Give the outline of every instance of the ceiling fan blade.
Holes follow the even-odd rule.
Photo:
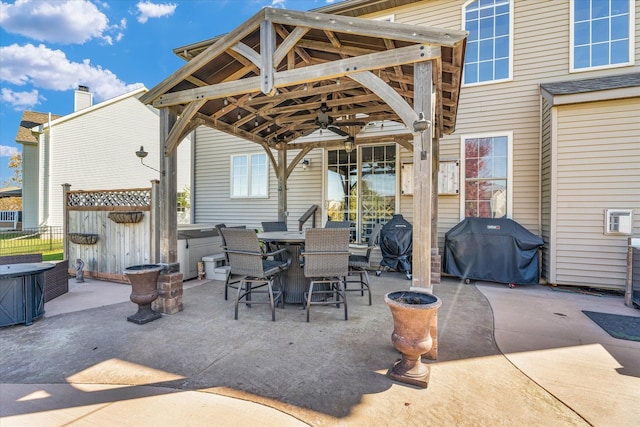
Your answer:
[[[337,127],[333,126],[328,126],[327,129],[335,133],[340,136],[344,136],[343,137],[350,135],[348,133]]]
[[[341,121],[337,120],[339,121],[334,121],[334,123],[333,124],[337,126],[362,126],[366,125],[366,122],[358,121]]]

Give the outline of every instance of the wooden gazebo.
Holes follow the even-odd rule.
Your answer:
[[[408,25],[328,14],[265,8],[227,35],[190,45],[176,52],[189,62],[144,95],[140,100],[161,110],[160,133],[164,158],[160,188],[161,210],[159,242],[156,261],[172,265],[177,261],[176,202],[176,148],[188,133],[200,126],[207,126],[261,145],[267,153],[277,176],[279,193],[278,214],[282,220],[287,209],[286,181],[294,167],[310,151],[336,142],[299,142],[299,138],[321,127],[332,127],[335,133],[354,140],[354,144],[368,142],[356,136],[364,124],[378,120],[389,120],[404,123],[409,133],[395,140],[414,154],[414,247],[413,286],[430,286],[430,271],[433,173],[438,151],[433,151],[433,140],[454,132],[467,32]],[[287,164],[287,151],[298,151],[291,163]]]

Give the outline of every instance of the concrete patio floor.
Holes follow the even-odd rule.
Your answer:
[[[433,290],[444,302],[439,312],[439,359],[432,362],[429,388],[423,389],[391,381],[385,374],[399,355],[391,343],[392,317],[382,298],[386,292],[409,288],[403,274],[386,272],[379,278],[372,275],[373,305],[355,293],[349,293],[349,321],[342,320],[342,311],[332,307],[313,307],[309,324],[301,307],[292,305],[276,310],[276,322],[271,322],[268,305],[240,306],[239,320],[233,320],[233,302],[224,300],[222,281],[185,281],[184,311],[141,326],[125,321],[137,308],[129,300],[130,286],[90,280],[79,285],[70,279],[71,292],[45,304],[46,316],[30,326],[19,325],[0,329],[0,426],[122,425],[321,426],[472,426],[556,425],[635,426],[640,418],[640,343],[612,338],[580,311],[585,310],[640,316],[640,310],[625,307],[622,296],[596,296],[563,291],[544,286],[518,286],[514,289],[493,283],[461,284],[458,279],[445,278]]]

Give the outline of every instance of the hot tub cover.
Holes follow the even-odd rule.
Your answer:
[[[525,284],[539,284],[539,265],[538,248],[544,244],[542,239],[511,219],[502,218],[498,219],[484,218],[467,218],[445,233],[445,248],[444,271],[449,274],[466,279],[483,280],[502,283]]]

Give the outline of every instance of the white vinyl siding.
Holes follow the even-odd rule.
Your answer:
[[[159,172],[143,166],[135,153],[142,145],[148,153],[143,163],[156,169],[160,169],[159,122],[157,111],[144,105],[134,96],[124,97],[116,101],[103,103],[53,121],[50,142],[45,135],[40,135],[40,165],[41,205],[39,222],[51,225],[62,225],[63,215],[62,184],[67,183],[71,185],[71,190],[104,190],[138,188],[150,188],[152,179],[159,179]],[[178,191],[190,185],[191,165],[191,155],[190,138],[186,138],[178,148]]]
[[[24,197],[24,195],[31,194],[39,194],[38,181],[38,146],[30,144],[23,144],[23,151],[22,155],[23,161],[22,167],[23,173],[23,178],[22,189],[23,193],[22,202],[22,224],[23,228],[33,228],[38,226],[38,213],[39,209],[38,202],[38,198],[32,197]]]
[[[632,99],[581,104],[557,107],[557,121],[554,125],[557,141],[555,152],[557,162],[555,203],[557,207],[556,224],[557,259],[555,282],[585,286],[602,286],[622,289],[626,283],[627,236],[604,235],[604,209],[634,209],[634,234],[640,232],[640,147],[640,97]]]

